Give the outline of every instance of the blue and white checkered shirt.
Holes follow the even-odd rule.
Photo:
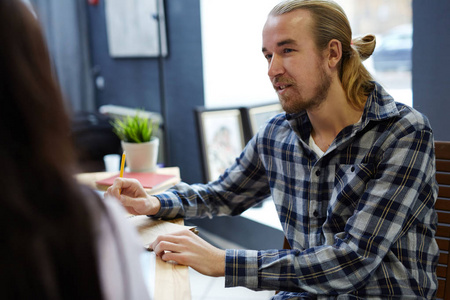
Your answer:
[[[377,83],[374,91],[369,95],[361,121],[342,130],[321,158],[308,146],[311,124],[305,112],[293,115],[280,114],[269,121],[249,143],[236,161],[217,181],[207,184],[189,185],[182,183],[169,192],[158,196],[162,205],[158,216],[166,218],[181,216],[188,218],[217,215],[238,215],[269,195],[273,198],[285,235],[293,250],[226,250],[226,287],[241,286],[256,290],[265,289],[287,291],[276,294],[275,299],[316,299],[353,299],[357,297],[375,299],[433,298],[437,288],[436,268],[438,257],[438,247],[434,238],[437,222],[434,206],[438,190],[435,175],[434,144],[432,132],[428,120],[414,109],[394,101]]]

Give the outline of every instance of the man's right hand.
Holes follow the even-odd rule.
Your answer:
[[[160,202],[157,198],[146,193],[146,192],[138,180],[134,179],[122,178],[116,178],[112,186],[109,187],[105,193],[105,197],[111,196],[117,198],[122,204],[129,213],[136,215],[155,215],[160,209]]]

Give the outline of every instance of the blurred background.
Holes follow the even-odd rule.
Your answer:
[[[267,67],[261,52],[261,31],[268,12],[279,1],[275,0],[138,0],[134,1],[104,0],[59,1],[54,0],[27,0],[35,9],[37,16],[44,26],[56,73],[66,96],[68,107],[77,119],[77,128],[94,124],[108,124],[99,114],[101,106],[110,105],[129,108],[141,108],[160,116],[164,150],[160,162],[167,166],[180,166],[183,179],[189,183],[203,181],[202,160],[199,142],[199,130],[196,124],[194,110],[198,107],[209,108],[258,105],[278,101],[266,75]],[[394,97],[398,101],[413,106],[430,118],[437,139],[450,139],[447,129],[445,111],[449,105],[445,98],[449,79],[446,71],[450,64],[448,56],[444,52],[450,42],[446,30],[450,25],[446,18],[450,9],[450,1],[405,0],[390,1],[386,0],[361,1],[356,0],[339,0],[351,23],[354,37],[370,33],[377,35],[377,47],[372,57],[366,61],[366,66]]]

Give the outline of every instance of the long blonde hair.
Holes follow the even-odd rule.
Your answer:
[[[281,15],[299,9],[307,10],[311,13],[313,20],[313,26],[312,30],[316,45],[319,51],[323,50],[327,47],[330,40],[335,39],[341,42],[342,46],[342,56],[339,67],[339,76],[342,85],[346,93],[349,103],[356,108],[360,109],[364,106],[367,96],[374,87],[373,78],[361,62],[368,58],[373,53],[376,43],[375,35],[367,35],[363,37],[352,39],[352,31],[347,16],[341,7],[336,3],[332,1],[320,0],[288,0],[280,3],[273,8],[269,15]]]

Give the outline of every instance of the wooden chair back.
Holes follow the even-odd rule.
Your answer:
[[[435,206],[438,216],[438,226],[436,234],[436,238],[440,251],[439,260],[437,269],[438,283],[438,290],[436,296],[437,299],[450,299],[450,216],[450,142],[436,141],[435,143],[436,165],[436,177],[439,187],[439,194]]]

